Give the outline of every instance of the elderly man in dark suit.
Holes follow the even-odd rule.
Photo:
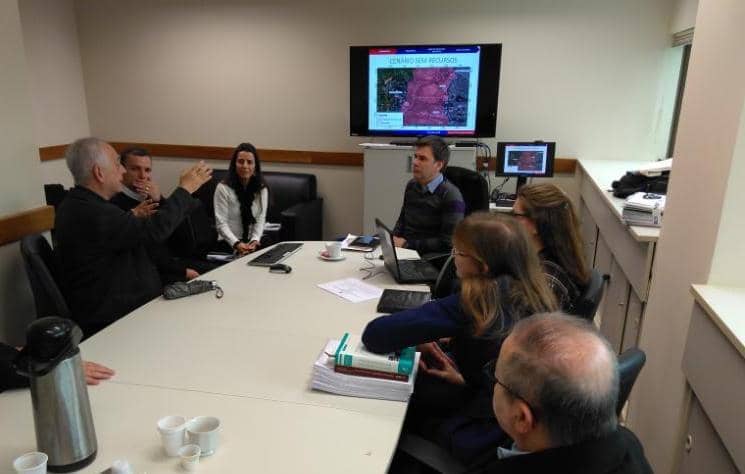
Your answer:
[[[181,222],[194,203],[193,192],[210,179],[212,171],[202,162],[183,172],[178,188],[168,197],[168,205],[153,214],[158,204],[147,201],[136,208],[136,212],[126,212],[108,201],[121,190],[124,170],[114,149],[105,141],[95,138],[85,138],[76,141],[67,148],[66,155],[67,164],[74,178],[75,184],[58,208],[55,221],[61,287],[72,313],[72,319],[76,321],[87,337],[152,299],[160,295],[162,290],[161,279],[146,250],[148,243],[164,241]],[[139,217],[152,214],[146,219]]]
[[[619,387],[619,377],[615,353],[594,326],[582,319],[557,313],[532,316],[517,323],[503,345],[495,367],[487,371],[494,384],[493,409],[500,425],[514,442],[510,447],[497,449],[492,457],[478,467],[473,467],[472,472],[501,474],[545,472],[556,474],[602,473],[607,474],[646,474],[652,472],[639,441],[632,432],[618,425],[615,411]]]

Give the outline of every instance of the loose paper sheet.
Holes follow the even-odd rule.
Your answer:
[[[347,278],[344,279],[318,284],[319,287],[347,300],[355,303],[377,298],[381,296],[383,291],[382,289],[366,283],[356,278]]]

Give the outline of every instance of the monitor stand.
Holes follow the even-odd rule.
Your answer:
[[[520,188],[526,184],[527,184],[527,177],[525,176],[518,176],[517,179],[516,189],[515,194],[519,193]]]

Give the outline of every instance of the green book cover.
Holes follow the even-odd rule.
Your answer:
[[[371,352],[366,349],[359,336],[345,333],[340,342],[335,353],[335,364],[340,366],[355,367],[372,370],[409,375],[412,373],[415,357],[415,347],[409,347],[403,349],[403,350],[387,354],[376,354]]]

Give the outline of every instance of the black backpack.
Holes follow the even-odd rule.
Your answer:
[[[661,175],[653,177],[649,177],[636,173],[628,172],[618,180],[612,182],[613,194],[615,197],[624,198],[636,192],[646,192],[660,194],[666,194],[669,177],[669,171],[664,171]]]

